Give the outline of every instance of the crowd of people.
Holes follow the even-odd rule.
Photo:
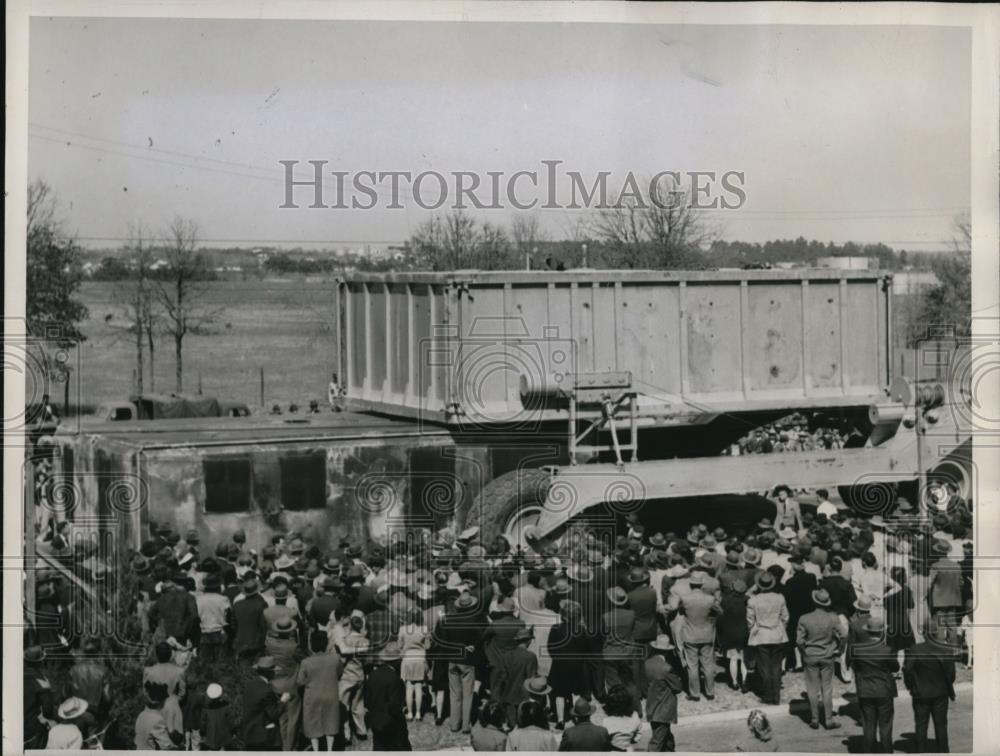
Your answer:
[[[812,728],[839,728],[832,706],[834,674],[855,684],[866,751],[890,750],[898,676],[912,696],[918,750],[927,750],[928,722],[934,720],[934,751],[948,751],[947,723],[963,624],[972,607],[971,514],[962,502],[929,520],[862,518],[830,503],[822,490],[816,512],[803,513],[786,486],[775,490],[778,516],[734,532],[699,524],[684,532],[648,532],[636,516],[626,517],[626,532],[609,544],[584,529],[571,528],[561,541],[527,553],[499,538],[486,544],[475,526],[459,533],[420,530],[368,542],[308,543],[297,533],[278,534],[265,544],[250,544],[239,530],[207,550],[195,530],[182,535],[167,526],[154,527],[120,580],[104,574],[106,590],[124,591],[148,658],[142,672],[143,707],[134,720],[132,748],[167,750],[338,750],[370,744],[374,750],[411,750],[410,723],[419,719],[463,736],[475,750],[635,750],[641,739],[648,751],[674,750],[679,697],[694,702],[714,700],[720,660],[727,685],[752,708],[789,700],[782,684],[789,671],[804,672]],[[25,745],[53,749],[93,747],[101,742],[115,695],[104,640],[76,637],[67,627],[62,577],[39,575],[35,616],[55,619],[29,631],[25,653]],[[746,750],[779,751],[781,735],[758,707],[748,720]],[[62,686],[49,681],[52,663],[68,666]],[[243,676],[237,688],[223,680],[222,668],[236,668]],[[203,671],[193,685],[191,669]]]

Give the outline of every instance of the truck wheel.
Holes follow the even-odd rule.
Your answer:
[[[466,518],[466,527],[479,526],[483,542],[490,545],[497,535],[505,536],[513,549],[520,543],[528,552],[532,550],[524,532],[526,528],[537,524],[549,488],[550,476],[545,470],[537,468],[521,468],[501,475],[486,485],[476,498]]]
[[[838,487],[838,492],[842,500],[852,512],[861,515],[871,516],[880,515],[884,516],[888,515],[894,506],[898,496],[898,484],[894,482],[877,482],[873,483],[841,486]]]

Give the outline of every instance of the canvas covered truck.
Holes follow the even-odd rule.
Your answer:
[[[928,490],[972,493],[969,411],[960,386],[892,374],[892,303],[889,277],[876,272],[804,269],[784,271],[538,271],[352,274],[336,282],[332,292],[337,337],[332,345],[345,411],[305,415],[110,421],[61,430],[56,436],[53,515],[116,533],[120,544],[136,548],[150,522],[199,531],[203,543],[213,544],[242,527],[253,544],[293,528],[315,542],[388,538],[394,528],[479,526],[487,543],[499,534],[529,547],[558,537],[570,523],[617,519],[630,512],[683,527],[715,506],[730,523],[747,516],[747,501],[727,496],[768,491],[776,484],[837,490],[848,504],[874,514],[888,512],[901,488],[917,504],[916,480],[926,477]],[[735,454],[746,434],[794,416],[803,431],[836,427],[844,446],[767,454]]]

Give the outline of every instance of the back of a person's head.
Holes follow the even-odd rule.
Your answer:
[[[604,707],[606,716],[612,716],[627,717],[635,712],[633,704],[632,697],[627,688],[621,685],[614,685],[607,693],[607,697]]]
[[[841,573],[843,566],[843,561],[839,556],[835,556],[829,560],[829,564],[830,570],[835,573]]]
[[[539,726],[547,728],[547,720],[544,715],[541,705],[536,700],[529,700],[522,703],[519,708],[517,714],[517,726],[523,728],[533,726]],[[542,720],[541,725],[539,720]]]
[[[165,642],[156,643],[155,652],[156,658],[159,663],[165,663],[171,661],[173,650],[169,643]]]
[[[488,701],[482,708],[480,712],[480,723],[485,726],[492,726],[501,730],[506,720],[504,708],[500,702]]]
[[[325,652],[329,644],[329,637],[325,631],[316,629],[310,633],[310,649],[317,654]]]
[[[873,568],[877,567],[877,560],[874,553],[870,551],[866,551],[861,557],[862,565],[867,568]]]

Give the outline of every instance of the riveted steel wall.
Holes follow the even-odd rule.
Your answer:
[[[805,269],[789,271],[660,272],[656,271],[470,272],[352,275],[340,282],[342,355],[349,403],[357,408],[445,421],[461,418],[500,423],[520,421],[531,412],[519,392],[519,378],[526,375],[533,384],[557,382],[570,373],[631,371],[643,413],[694,405],[709,411],[748,411],[760,408],[863,404],[887,385],[889,378],[889,278],[876,272]],[[565,411],[551,406],[540,411],[544,419],[560,418]]]

